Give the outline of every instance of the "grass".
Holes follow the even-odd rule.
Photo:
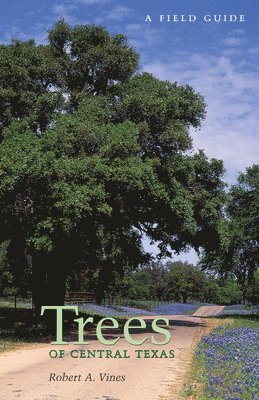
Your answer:
[[[201,340],[197,347],[188,380],[182,392],[182,398],[193,400],[206,400],[210,399],[221,400],[254,400],[259,389],[256,382],[259,372],[256,354],[258,344],[259,328],[259,322],[257,317],[250,318],[238,317],[233,319],[218,318],[213,320],[217,321],[221,325],[207,336]]]
[[[38,327],[33,325],[33,319],[32,310],[25,307],[20,306],[16,309],[12,308],[5,304],[1,304],[0,311],[0,351],[10,350],[21,346],[27,343],[33,343],[36,341],[42,341],[46,333],[39,325]]]
[[[31,309],[32,307],[31,301],[27,300],[18,299],[16,304],[16,308],[19,309]],[[0,309],[3,308],[7,308],[14,309],[15,307],[15,303],[14,299],[4,299],[6,300],[0,299]]]
[[[257,316],[250,315],[246,316],[241,316],[235,315],[234,319],[231,315],[231,317],[227,316],[226,317],[227,322],[230,321],[232,321],[228,323],[232,324],[231,325],[231,329],[234,328],[246,328],[259,329],[259,317]],[[216,319],[224,321],[225,320],[225,316],[224,317],[220,317]],[[228,329],[230,328],[226,325],[222,325],[222,328]]]

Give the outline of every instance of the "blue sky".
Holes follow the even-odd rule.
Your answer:
[[[40,43],[46,40],[47,31],[57,19],[63,17],[71,24],[90,23],[101,24],[113,33],[124,33],[141,56],[141,69],[152,73],[161,79],[175,81],[181,84],[189,83],[206,98],[207,106],[207,118],[201,130],[192,132],[194,149],[202,148],[211,157],[223,159],[227,170],[225,178],[229,183],[234,183],[239,171],[244,171],[245,167],[258,162],[259,146],[259,21],[259,0],[93,0],[22,0],[0,0],[1,7],[0,16],[0,42],[8,42],[12,38],[26,40],[33,37]],[[240,20],[240,15],[245,15],[245,22],[204,22],[203,15],[231,15],[236,15]],[[195,15],[196,22],[172,22],[173,15],[184,15],[183,19],[188,19],[188,15]],[[171,15],[171,22],[159,22],[159,15]],[[189,254],[186,258],[191,261],[195,260],[195,255]],[[153,22],[144,22],[148,14]]]

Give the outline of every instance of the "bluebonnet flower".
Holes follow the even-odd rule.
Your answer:
[[[196,356],[201,362],[203,366],[202,377],[205,383],[207,399],[242,400],[259,400],[259,331],[256,329],[246,328],[226,329],[221,327],[214,330],[211,335],[202,339],[197,348],[196,352]]]

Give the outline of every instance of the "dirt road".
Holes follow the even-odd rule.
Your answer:
[[[224,306],[202,306],[192,315],[194,316],[205,317],[209,317],[218,315],[224,308]]]
[[[166,400],[179,399],[179,392],[182,385],[183,378],[190,364],[193,345],[198,341],[200,336],[206,327],[206,320],[198,316],[215,315],[220,311],[215,305],[197,311],[194,316],[167,316],[170,320],[171,341],[166,346],[156,346],[149,341],[138,347],[130,345],[122,337],[115,346],[106,346],[93,339],[88,346],[77,346],[72,344],[65,346],[35,345],[30,348],[3,353],[0,357],[0,399],[11,400],[129,400]],[[130,356],[130,358],[71,358],[71,350],[75,350],[73,355],[77,355],[80,349],[94,350],[112,349],[114,355],[116,350],[120,350],[121,355]],[[141,358],[137,358],[135,349],[148,350],[145,355],[160,357],[163,349],[169,358],[144,358],[141,352]],[[61,359],[50,359],[49,350],[65,349],[65,357]],[[135,335],[138,339],[147,336],[147,331]],[[169,359],[170,350],[174,350],[175,357]],[[147,321],[155,318],[148,316]],[[154,334],[149,330],[148,336]],[[158,349],[157,353],[151,352]]]

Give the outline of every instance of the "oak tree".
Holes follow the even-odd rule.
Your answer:
[[[219,239],[218,228],[224,195],[223,166],[221,161],[207,158],[203,151],[193,154],[190,127],[199,128],[205,116],[204,98],[191,87],[160,80],[147,73],[138,74],[138,56],[123,35],[112,36],[102,27],[87,25],[71,27],[61,19],[49,33],[48,44],[38,45],[32,40],[26,42],[16,41],[0,47],[0,187],[1,241],[9,241],[8,255],[15,275],[20,276],[28,266],[32,271],[30,284],[37,314],[41,305],[63,305],[66,277],[79,266],[99,273],[98,294],[101,299],[106,283],[112,280],[114,272],[122,274],[125,267],[133,267],[147,261],[148,255],[143,248],[142,239],[145,234],[151,241],[157,241],[162,255],[168,255],[169,249],[179,252],[189,247],[210,249],[217,245]]]

